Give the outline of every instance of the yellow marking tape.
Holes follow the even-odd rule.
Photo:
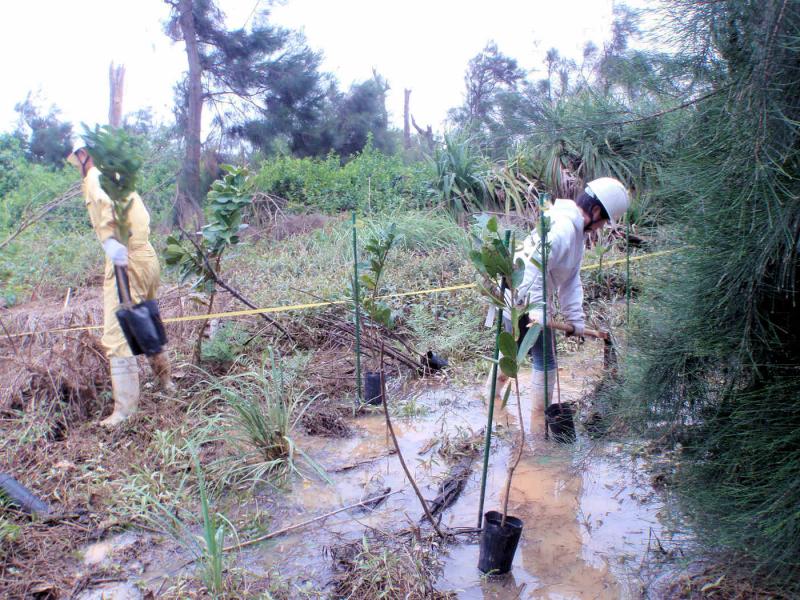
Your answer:
[[[201,315],[190,315],[179,317],[172,317],[163,319],[164,324],[222,318],[229,318],[262,314],[286,312],[344,304],[350,304],[352,300],[336,300],[253,309],[247,309]],[[381,295],[378,299],[385,299],[423,295],[444,292],[464,290],[476,287],[476,283],[467,283],[443,287]],[[102,329],[103,325],[94,325],[92,326],[83,326],[10,334],[10,338],[23,337],[41,334],[62,333]],[[680,248],[631,257],[631,262],[648,258],[680,252],[684,248]],[[626,259],[616,259],[603,263],[603,267],[624,263]],[[584,265],[580,270],[588,270],[599,268],[600,264]]]
[[[671,254],[679,252],[685,249],[683,246],[682,248],[667,250],[630,257],[631,262],[659,256]],[[626,262],[626,258],[625,258],[602,262],[603,267],[616,265],[619,264],[623,264]],[[582,266],[581,270],[590,270],[600,268],[601,264],[599,263],[583,266]]]

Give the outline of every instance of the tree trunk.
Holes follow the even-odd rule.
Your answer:
[[[193,11],[193,0],[178,0],[179,22],[186,49],[188,64],[187,89],[187,120],[184,134],[185,152],[174,210],[174,220],[183,227],[194,228],[203,220],[200,202],[200,179],[201,133],[203,100],[202,83],[202,71]]]
[[[404,145],[405,149],[409,149],[411,144],[410,123],[409,119],[410,109],[410,99],[411,89],[404,89]]]
[[[112,60],[109,67],[110,100],[109,109],[109,124],[113,127],[121,127],[122,123],[122,109],[124,86],[124,81],[125,69],[124,65],[115,66]]]
[[[417,131],[419,136],[424,140],[430,151],[434,151],[435,143],[433,135],[432,126],[428,125],[425,131],[417,124],[412,115],[411,116],[411,120],[414,127]]]

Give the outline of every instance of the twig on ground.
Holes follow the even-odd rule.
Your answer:
[[[207,272],[215,283],[227,291],[238,300],[250,308],[256,310],[260,308],[251,302],[226,282],[219,277],[205,254],[197,243],[182,227],[177,226],[184,236],[195,248],[202,259]],[[288,331],[275,320],[263,313],[256,314],[276,328],[287,337],[291,342],[296,342]]]
[[[418,487],[405,462],[392,426],[389,414],[385,388],[384,367],[384,344],[381,342],[380,365],[380,380],[382,397],[383,401],[382,403],[387,427],[396,450],[402,467],[417,496],[428,519],[437,534],[440,538],[444,537],[431,513],[427,502],[422,495]]]
[[[329,471],[333,473],[338,473],[354,469],[362,465],[371,463],[382,458],[385,458],[396,454],[396,449],[391,449],[387,451],[378,455],[374,456],[345,465]]]
[[[391,492],[389,492],[377,497],[365,499],[351,505],[343,507],[325,514],[284,528],[244,542],[225,547],[223,551],[227,552],[233,550],[244,548],[267,540],[325,519],[336,514],[359,507],[373,505],[377,501],[382,500],[405,490],[405,488]]]
[[[18,356],[19,352],[16,344],[7,329],[2,319],[0,319],[0,324],[15,354]]]
[[[521,459],[524,448],[525,437],[525,433],[521,407],[519,388],[519,381],[516,377],[514,380],[517,399],[518,416],[520,432],[520,437],[518,450],[514,464],[510,467],[508,471],[505,489],[505,496],[503,510],[503,514],[500,527],[505,527],[507,515],[510,490],[513,474]]]

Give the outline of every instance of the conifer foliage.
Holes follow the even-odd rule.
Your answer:
[[[735,549],[765,572],[796,581],[800,575],[800,347],[795,341],[800,325],[797,309],[798,245],[800,219],[800,5],[782,0],[726,0],[714,2],[671,0],[669,11],[677,37],[692,45],[685,48],[711,77],[705,99],[697,103],[674,160],[663,174],[660,193],[680,223],[676,243],[689,248],[672,258],[649,284],[638,328],[632,337],[623,396],[653,424],[667,424],[667,431],[680,433],[684,458],[679,482],[701,530],[711,542]]]

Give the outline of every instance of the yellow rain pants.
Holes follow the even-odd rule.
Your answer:
[[[130,234],[128,242],[128,270],[132,299],[134,303],[155,298],[160,281],[160,268],[157,256],[149,241],[150,224],[150,215],[138,194],[134,193],[129,197],[133,200],[127,216]],[[82,188],[91,223],[98,238],[101,243],[110,238],[118,239],[112,203],[110,199],[100,186],[100,171],[93,166],[88,172],[82,183]],[[130,357],[132,353],[125,339],[118,322],[115,313],[119,305],[119,300],[112,262],[106,257],[103,291],[104,311],[104,332],[101,341],[109,358],[120,357]]]

